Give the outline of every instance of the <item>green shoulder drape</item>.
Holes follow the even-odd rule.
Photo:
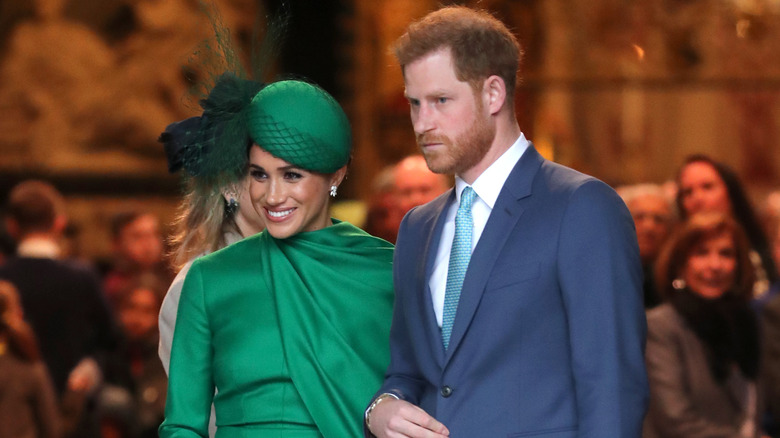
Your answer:
[[[160,429],[160,437],[206,437],[210,405],[215,403],[218,437],[297,438],[346,438],[362,436],[362,413],[372,395],[379,387],[389,361],[389,334],[393,301],[392,282],[392,245],[347,223],[335,221],[333,226],[278,241],[264,232],[194,261],[183,285],[173,341],[166,418]]]
[[[334,225],[321,230],[299,234],[284,240],[273,239],[267,232],[262,235],[262,274],[275,298],[283,346],[293,382],[323,436],[327,438],[358,437],[362,435],[362,416],[364,408],[382,382],[384,370],[389,362],[389,332],[393,305],[392,270],[392,245],[370,235],[348,223],[334,220]]]

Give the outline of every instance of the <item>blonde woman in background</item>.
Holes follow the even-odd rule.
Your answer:
[[[231,164],[226,159],[225,169],[215,168],[205,175],[198,164],[213,154],[225,153],[218,146],[224,143],[214,142],[215,147],[206,154],[196,157],[195,149],[199,140],[191,134],[198,131],[218,109],[206,99],[204,115],[191,118],[169,125],[160,137],[160,141],[164,144],[170,172],[183,171],[189,191],[185,195],[179,208],[180,212],[174,224],[174,233],[170,240],[172,247],[172,262],[178,273],[169,288],[163,301],[159,318],[160,342],[158,352],[167,374],[169,367],[171,347],[181,289],[192,262],[196,258],[220,249],[263,230],[263,225],[249,198],[248,191],[249,178],[247,170],[250,141],[247,133],[243,138],[230,138],[244,145],[243,152],[239,143],[236,161],[243,170],[237,173],[230,171]],[[243,79],[247,87],[259,91],[263,84]],[[214,173],[221,174],[219,178],[214,178]]]

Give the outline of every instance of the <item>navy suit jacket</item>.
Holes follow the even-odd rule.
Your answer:
[[[507,178],[472,256],[465,278],[448,350],[444,350],[433,310],[429,283],[446,211],[456,197],[453,190],[407,214],[400,228],[394,260],[395,307],[391,335],[391,361],[381,393],[388,392],[419,406],[447,426],[453,438],[496,437],[587,437],[600,438],[639,437],[647,404],[648,388],[643,355],[647,327],[642,303],[642,273],[633,221],[627,209],[612,189],[596,179],[543,159],[531,145]]]

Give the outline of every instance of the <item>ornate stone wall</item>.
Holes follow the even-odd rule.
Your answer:
[[[645,1],[601,0],[574,2],[567,0],[483,0],[461,2],[489,9],[511,26],[526,49],[516,107],[522,128],[546,156],[616,184],[668,180],[685,154],[706,152],[736,167],[758,200],[764,192],[780,186],[780,44],[780,4],[775,0],[649,0]],[[199,73],[186,68],[189,54],[212,33],[195,0],[10,0],[0,3],[0,169],[0,193],[21,177],[40,176],[59,181],[74,200],[74,216],[100,229],[93,219],[128,204],[148,205],[170,219],[178,196],[178,182],[168,175],[156,137],[166,124],[197,112],[186,78]],[[355,141],[354,160],[342,196],[360,200],[370,195],[372,178],[384,167],[415,149],[400,72],[388,49],[410,20],[417,19],[441,3],[430,0],[329,0],[324,3],[293,0],[293,12],[309,21],[298,24],[312,31],[294,34],[284,58],[295,71],[317,66],[337,80],[328,87],[344,105],[352,122]],[[218,0],[218,5],[237,42],[247,42],[258,10],[279,8],[279,0]],[[303,13],[313,9],[330,11],[327,18]],[[86,253],[105,251],[102,247],[84,244]]]
[[[649,181],[660,182],[672,178],[679,162],[689,153],[705,152],[736,167],[758,199],[762,193],[780,185],[780,112],[780,58],[773,53],[780,53],[780,4],[774,0],[737,1],[697,0],[682,2],[655,0],[636,2],[601,0],[593,2],[484,0],[446,3],[460,3],[488,9],[510,25],[525,48],[525,58],[516,106],[522,129],[547,156],[615,184]],[[360,140],[379,148],[372,156],[380,165],[414,150],[399,72],[394,60],[386,55],[385,47],[399,35],[407,22],[435,8],[437,2],[385,1],[359,2],[360,37],[354,47],[361,67],[357,75]]]

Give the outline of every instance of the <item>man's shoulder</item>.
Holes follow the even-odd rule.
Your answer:
[[[584,208],[603,208],[611,212],[618,204],[619,197],[612,187],[597,178],[552,161],[544,160],[542,164],[534,176],[528,193],[541,202],[548,206],[562,206],[575,205]]]
[[[575,191],[582,186],[590,183],[595,184],[604,183],[592,176],[558,163],[548,160],[544,160],[537,175],[536,184],[543,183],[552,188],[559,190]]]
[[[410,221],[413,223],[427,220],[438,217],[445,209],[452,194],[453,190],[449,189],[428,203],[412,208],[406,215],[405,220]]]
[[[37,258],[17,258],[9,261],[0,270],[0,278],[7,280],[14,284],[23,295],[47,296],[52,291],[61,291],[64,295],[72,297],[77,296],[86,299],[101,295],[101,290],[98,274],[87,264],[73,261]]]
[[[449,198],[453,190],[448,191],[426,204],[412,208],[404,217],[401,223],[398,234],[399,238],[396,242],[396,249],[402,240],[408,240],[408,237],[417,242],[423,236],[433,231],[440,216],[446,213]]]
[[[16,274],[25,275],[30,272],[35,273],[36,276],[49,275],[71,277],[96,277],[97,273],[92,266],[84,262],[69,260],[62,260],[45,258],[15,257],[8,260],[4,266],[0,267],[0,275],[12,275]]]

